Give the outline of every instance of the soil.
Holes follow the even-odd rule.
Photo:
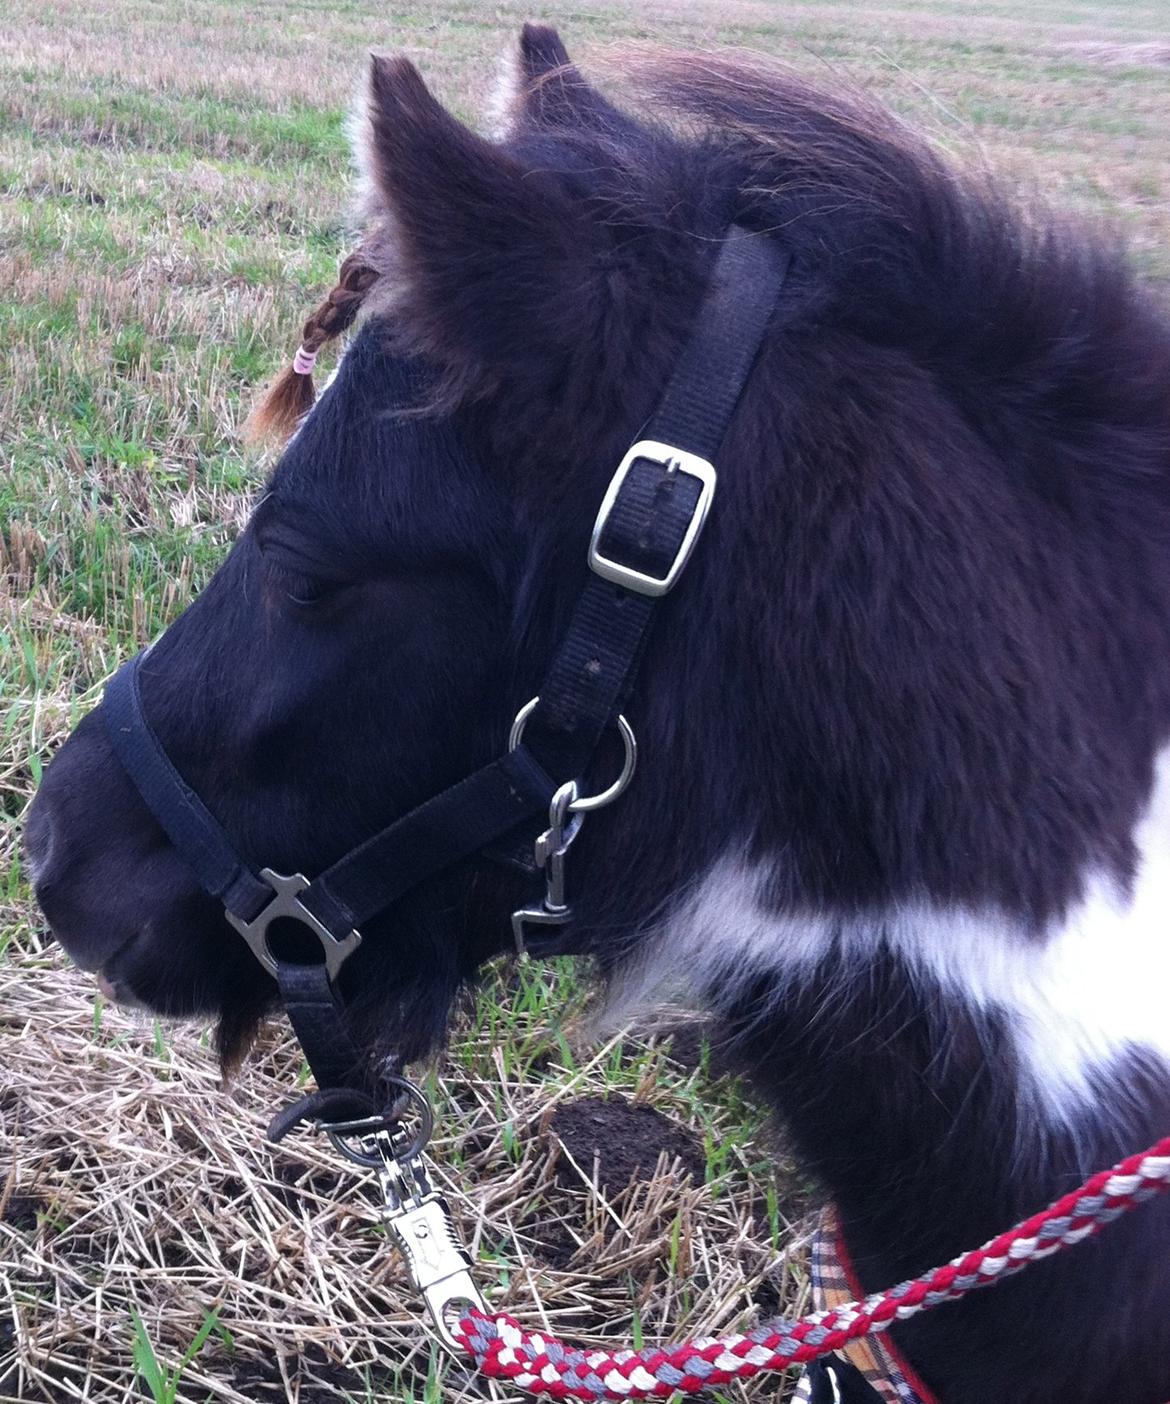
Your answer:
[[[38,1195],[15,1193],[8,1200],[3,1212],[3,1222],[22,1232],[31,1232],[36,1229],[38,1212],[46,1208],[46,1201]]]
[[[694,1133],[653,1108],[615,1097],[607,1099],[583,1098],[558,1104],[550,1121],[550,1133],[557,1137],[585,1175],[595,1177],[602,1193],[611,1198],[625,1190],[633,1179],[651,1179],[662,1151],[670,1161],[677,1158],[682,1176],[689,1174],[697,1185],[703,1182],[706,1158]],[[567,1186],[579,1185],[580,1177],[568,1160],[563,1158],[556,1171],[558,1183]]]
[[[339,1399],[364,1399],[370,1397],[370,1387],[377,1387],[375,1397],[388,1399],[393,1397],[382,1388],[376,1374],[367,1380],[365,1376],[336,1363],[321,1348],[310,1345],[304,1351],[287,1359],[286,1367],[299,1386],[296,1392],[297,1404],[336,1404]],[[287,1401],[290,1396],[278,1362],[267,1365],[254,1361],[248,1361],[231,1367],[231,1378],[235,1387],[257,1401]]]

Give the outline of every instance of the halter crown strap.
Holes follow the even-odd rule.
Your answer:
[[[659,601],[673,586],[671,566],[693,548],[715,489],[713,464],[756,359],[789,265],[789,255],[763,236],[732,225],[723,242],[691,333],[643,438],[630,449],[612,481],[596,523],[590,557],[591,572],[525,732],[526,742],[551,775],[579,777],[618,708],[640,661],[643,644]]]

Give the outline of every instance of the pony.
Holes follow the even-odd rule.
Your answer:
[[[242,534],[211,582],[155,644],[140,670],[144,703],[169,757],[251,861],[311,873],[499,750],[517,708],[534,693],[585,579],[588,533],[609,476],[665,386],[732,221],[783,247],[791,269],[722,450],[716,504],[683,584],[662,603],[628,710],[643,756],[629,795],[586,825],[574,850],[572,951],[591,956],[622,1005],[681,995],[710,1010],[724,1045],[786,1125],[803,1165],[826,1187],[860,1286],[880,1289],[980,1242],[1170,1128],[1170,938],[1170,320],[1107,237],[1019,205],[984,174],[960,168],[864,96],[827,90],[750,57],[661,55],[630,65],[633,99],[618,104],[585,79],[552,29],[526,26],[491,138],[453,119],[404,58],[374,58],[356,122],[363,238],[335,291],[307,323],[301,357],[256,417],[263,430],[303,417]],[[70,956],[118,996],[168,1015],[215,1014],[223,1059],[238,1059],[276,992],[141,801],[113,754],[98,711],[84,718],[49,766],[27,822],[27,848],[40,907]],[[1170,1396],[1170,1204],[1157,1203],[1070,1255],[892,1331],[901,1354],[941,1404],[1164,1404]],[[532,894],[517,868],[479,854],[408,895],[372,925],[341,977],[358,1045],[410,1062],[440,1042],[454,997],[510,939],[507,914]],[[333,382],[309,413],[312,352],[362,318]]]

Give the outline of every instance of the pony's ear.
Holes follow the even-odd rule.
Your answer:
[[[511,135],[527,129],[547,129],[606,131],[624,126],[628,120],[586,81],[571,60],[556,30],[546,25],[524,24],[513,61],[506,72],[496,104],[497,124],[502,135]]]
[[[383,229],[396,296],[395,321],[415,348],[461,377],[487,378],[506,369],[509,360],[556,355],[582,335],[581,320],[590,301],[585,286],[590,266],[591,223],[550,171],[526,169],[513,154],[464,127],[438,103],[408,59],[373,58],[364,125],[367,213]]]

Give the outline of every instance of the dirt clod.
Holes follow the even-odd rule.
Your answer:
[[[633,1179],[651,1179],[664,1152],[668,1162],[678,1160],[680,1178],[689,1175],[695,1184],[703,1183],[705,1161],[699,1141],[690,1130],[650,1106],[632,1103],[622,1098],[583,1098],[559,1104],[550,1122],[550,1132],[557,1138],[584,1175],[593,1180],[608,1198],[625,1190]],[[563,1185],[580,1184],[580,1174],[565,1157],[557,1167],[557,1181]]]

